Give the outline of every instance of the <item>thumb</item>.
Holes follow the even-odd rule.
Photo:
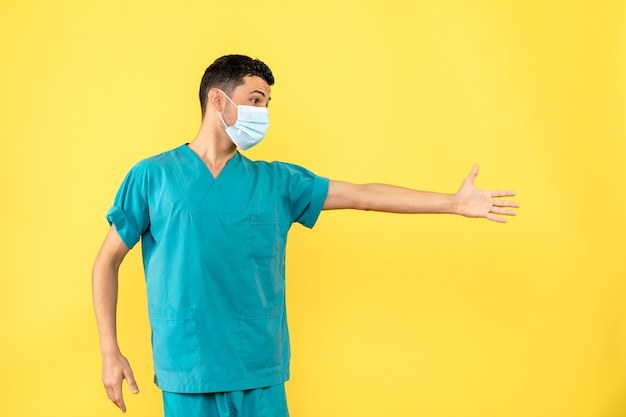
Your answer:
[[[137,394],[139,393],[139,389],[134,377],[132,370],[129,369],[125,370],[124,375],[130,390],[133,394]]]
[[[464,183],[474,184],[479,172],[479,166],[476,162],[473,166],[472,170],[468,176],[465,180]]]

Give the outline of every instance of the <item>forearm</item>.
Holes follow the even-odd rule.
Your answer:
[[[95,260],[92,272],[92,294],[94,307],[100,339],[100,345],[103,356],[107,354],[120,354],[116,334],[116,312],[118,292],[118,270],[129,249],[121,239],[113,224],[110,229]]]
[[[364,184],[360,185],[336,181],[331,181],[329,188],[329,194],[323,209],[340,209],[347,208],[397,213],[445,213],[452,214],[456,213],[458,205],[456,195],[421,191],[385,184]]]
[[[455,195],[422,191],[384,184],[363,184],[362,188],[360,200],[362,200],[363,210],[369,210],[398,213],[445,213],[449,214],[454,213],[456,206]]]
[[[100,341],[100,349],[103,356],[109,354],[118,354],[119,350],[116,333],[116,312],[118,292],[118,267],[112,265],[108,265],[97,258],[92,273],[92,291],[93,301]]]

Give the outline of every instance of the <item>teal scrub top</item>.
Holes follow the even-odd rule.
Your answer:
[[[310,228],[315,224],[327,195],[329,180],[315,175],[302,167],[285,163],[252,161],[237,152],[215,179],[202,160],[185,144],[172,150],[141,161],[127,174],[107,215],[108,222],[114,224],[124,244],[131,248],[141,239],[148,300],[156,383],[164,391],[186,393],[222,392],[260,388],[285,382],[289,377],[290,348],[285,306],[285,252],[287,233],[293,223],[298,222]]]

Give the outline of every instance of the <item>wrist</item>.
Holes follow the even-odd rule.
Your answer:
[[[462,201],[457,194],[451,194],[450,197],[450,209],[449,213],[451,214],[458,215],[462,215],[461,204],[462,206]]]
[[[104,358],[107,357],[118,356],[122,353],[121,352],[118,345],[116,341],[109,341],[109,342],[101,344],[100,349],[101,356]]]

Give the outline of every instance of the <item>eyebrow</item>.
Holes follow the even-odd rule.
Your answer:
[[[265,98],[266,96],[264,92],[259,90],[254,90],[249,93],[250,94],[252,94],[257,93],[261,95]],[[268,100],[268,102],[271,101],[271,97],[269,97]]]

